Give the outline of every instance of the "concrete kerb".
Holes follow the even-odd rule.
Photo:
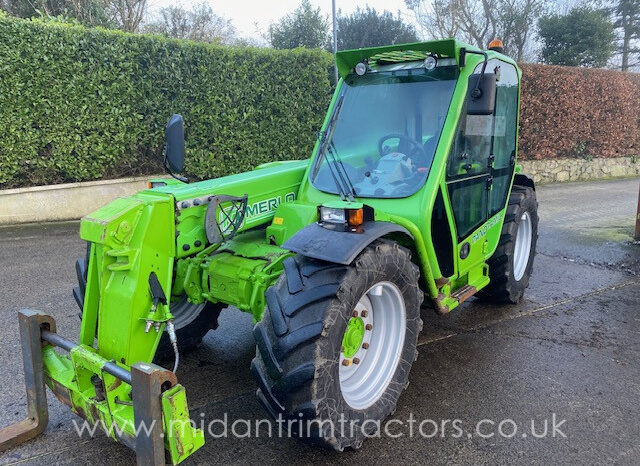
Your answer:
[[[11,189],[0,191],[0,225],[76,220],[119,197],[129,196],[147,187],[147,181],[158,176],[144,176],[110,180],[105,180]]]

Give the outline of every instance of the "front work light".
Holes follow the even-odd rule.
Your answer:
[[[424,66],[427,71],[430,71],[436,68],[437,64],[437,59],[433,56],[429,55],[424,61]]]
[[[340,206],[319,206],[318,211],[318,223],[325,228],[334,230],[361,233],[363,223],[367,220],[373,220],[373,209],[367,206],[360,204],[346,207]]]
[[[366,63],[362,62],[359,62],[355,67],[355,72],[358,76],[362,76],[363,75],[367,72],[367,67]]]

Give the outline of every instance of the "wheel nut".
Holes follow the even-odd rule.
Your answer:
[[[370,331],[371,329],[372,331],[372,324],[368,323],[370,324],[366,324],[365,329]]]
[[[349,359],[345,359],[342,361],[342,365],[344,366],[348,366],[347,367],[351,365],[352,361]]]
[[[365,342],[362,344],[362,348],[366,350],[367,349],[369,348],[369,343]]]
[[[353,317],[358,317],[358,315],[359,315],[357,310],[354,310],[352,314]]]
[[[353,358],[353,364],[358,364],[360,363],[360,359],[356,357],[357,358]]]
[[[361,315],[364,319],[365,318],[368,316],[368,312],[367,310],[363,310],[361,313]]]

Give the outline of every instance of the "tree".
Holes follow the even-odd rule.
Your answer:
[[[500,2],[500,8],[498,12],[498,35],[503,38],[505,49],[505,53],[513,57],[518,61],[522,61],[527,57],[527,53],[532,45],[532,40],[535,35],[535,27],[538,20],[544,12],[545,8],[545,0],[511,0]],[[533,53],[529,58],[533,58]]]
[[[329,36],[328,32],[329,24],[327,17],[323,15],[320,8],[314,9],[311,5],[309,0],[303,0],[298,8],[278,21],[269,25],[267,36],[272,47],[282,49],[290,49],[298,47],[317,48],[326,48],[329,43]]]
[[[108,4],[106,0],[0,0],[0,9],[7,11],[11,15],[24,18],[37,17],[41,16],[54,18],[61,17],[73,19],[86,26],[94,26],[117,27],[113,20],[108,9]]]
[[[405,0],[406,5],[414,14],[417,22],[425,35],[436,39],[454,37],[483,47],[497,35],[496,19],[492,9],[496,0]]]
[[[42,16],[47,17],[60,17],[73,19],[88,27],[99,26],[120,29],[130,32],[137,32],[146,10],[147,0],[0,0],[0,8],[15,16],[26,18]]]
[[[147,4],[147,0],[108,0],[107,8],[115,24],[117,24],[119,29],[130,32],[137,32],[145,13]]]
[[[155,19],[144,27],[144,31],[164,35],[170,37],[215,43],[232,43],[236,36],[236,30],[230,21],[214,13],[213,9],[207,4],[203,2],[194,6],[190,11],[178,6],[165,7],[161,9]]]
[[[605,12],[588,7],[573,8],[567,15],[551,15],[541,17],[539,21],[539,35],[543,45],[540,54],[541,60],[545,63],[560,65],[591,67],[604,67],[614,52],[614,38],[613,25]]]
[[[519,61],[523,60],[533,38],[533,31],[537,20],[544,11],[547,0],[405,0],[406,5],[414,14],[417,22],[425,36],[436,38],[444,38],[455,37],[478,47],[485,48],[491,40],[497,37],[502,38],[505,48],[505,53]]]
[[[621,62],[620,67],[623,72],[638,64],[638,59],[637,55],[640,50],[638,43],[640,36],[640,0],[619,0],[608,8],[614,20],[613,26],[617,33],[618,51],[621,57]],[[634,54],[636,57],[633,61]]]
[[[70,6],[70,1],[66,0],[52,0],[48,1],[42,0],[0,0],[0,8],[11,15],[23,18],[27,18],[37,16],[39,11],[51,16],[58,16]]]
[[[398,14],[397,18],[390,12],[386,10],[380,14],[374,9],[368,6],[364,9],[357,8],[355,12],[347,16],[343,16],[339,13],[337,20],[337,44],[339,50],[386,45],[400,43],[414,42],[418,40],[413,26],[405,24]]]

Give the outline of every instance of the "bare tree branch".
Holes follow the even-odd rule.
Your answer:
[[[455,37],[479,47],[486,47],[489,42],[496,37],[502,38],[505,45],[505,50],[517,60],[522,60],[526,50],[532,40],[537,20],[543,12],[548,0],[405,0],[407,7],[412,11],[421,31],[426,36],[432,38],[440,38]]]

